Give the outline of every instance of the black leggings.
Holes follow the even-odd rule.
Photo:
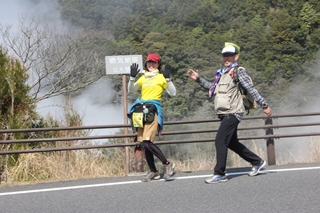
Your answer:
[[[144,152],[146,159],[147,162],[149,167],[152,172],[157,172],[157,170],[154,161],[154,155],[164,164],[169,164],[169,163],[164,155],[160,149],[153,143],[149,141],[144,141],[140,143],[140,145],[142,148]]]

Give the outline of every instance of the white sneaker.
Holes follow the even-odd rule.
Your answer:
[[[224,175],[225,176],[219,175],[213,175],[213,176],[206,179],[205,182],[209,184],[211,183],[215,183],[224,182],[228,181],[227,177]]]
[[[247,175],[252,176],[256,176],[262,168],[266,165],[266,161],[262,160],[259,165],[253,165],[252,169],[251,170],[253,171],[249,172],[249,174]]]

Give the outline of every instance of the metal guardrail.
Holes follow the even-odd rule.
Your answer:
[[[273,134],[273,129],[309,126],[320,126],[320,122],[298,123],[293,123],[277,125],[273,125],[273,120],[281,118],[296,117],[319,116],[320,112],[316,112],[314,113],[293,114],[279,115],[274,115],[268,118],[261,116],[247,116],[242,119],[245,120],[249,120],[260,119],[265,121],[265,125],[255,126],[239,127],[238,131],[247,130],[253,130],[260,129],[265,130],[265,135],[257,136],[240,136],[239,140],[265,139],[267,147],[268,165],[275,165],[276,163],[274,144],[274,139],[293,137],[298,137],[319,136],[320,132],[315,132],[295,134]],[[104,135],[94,136],[72,137],[50,138],[23,139],[17,140],[0,140],[0,146],[4,144],[27,143],[67,141],[89,140],[98,139],[104,139],[121,138],[134,140],[136,134],[119,134],[115,135]],[[27,153],[42,152],[65,151],[70,150],[93,149],[123,147],[136,146],[136,143],[130,143],[126,142],[126,143],[83,146],[78,146],[54,148],[39,149],[21,150],[0,151],[0,155],[20,154]],[[131,126],[127,124],[121,124],[117,125],[103,125],[89,126],[67,127],[44,128],[22,129],[12,129],[0,130],[0,134],[30,132],[62,131],[76,130],[95,129],[126,128]],[[210,142],[214,142],[216,138],[201,138],[203,139],[181,140],[156,141],[155,144],[176,144],[189,143]],[[171,131],[163,132],[162,135],[192,134],[205,133],[213,133],[218,131],[218,129],[200,129],[196,130],[189,130]],[[213,122],[220,122],[220,119],[209,119],[207,120],[195,120],[183,121],[165,122],[164,125],[178,125]],[[143,154],[139,154],[134,156],[136,157]],[[126,159],[130,157],[127,155]],[[139,161],[138,164],[142,165]],[[130,162],[127,159],[126,162]]]

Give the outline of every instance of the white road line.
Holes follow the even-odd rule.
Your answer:
[[[120,185],[136,183],[141,183],[140,179],[139,181],[128,181],[124,182],[106,183],[101,184],[83,185],[76,186],[64,187],[52,188],[35,190],[19,191],[14,192],[0,193],[0,196],[11,195],[24,194],[42,192],[57,191],[64,190],[75,189],[90,188],[103,186]]]
[[[123,182],[105,183],[99,184],[83,185],[66,187],[50,188],[46,189],[30,190],[22,191],[10,192],[0,193],[0,196],[16,195],[21,194],[26,194],[42,192],[58,191],[65,190],[78,189],[89,188],[107,186],[121,185],[139,183],[143,183],[139,180],[135,181],[127,181]],[[283,169],[267,170],[263,170],[259,172],[261,173],[268,173],[279,172],[294,171],[307,170],[311,170],[320,169],[320,167],[308,167],[304,168],[299,168]],[[208,175],[198,175],[194,176],[176,177],[171,178],[170,180],[177,180],[197,178],[203,178],[212,176],[212,174]],[[230,176],[248,174],[248,172],[235,172],[233,173],[228,173],[225,175]],[[161,179],[156,181],[164,181],[164,179]]]

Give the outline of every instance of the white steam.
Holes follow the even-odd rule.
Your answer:
[[[75,109],[83,116],[83,125],[89,126],[90,125],[103,125],[122,124],[124,123],[123,106],[116,106],[111,103],[111,99],[114,94],[112,90],[112,82],[105,77],[92,85],[75,98],[71,100]],[[47,0],[36,1],[26,0],[0,0],[1,10],[0,15],[1,25],[5,26],[12,25],[13,29],[18,27],[19,22],[22,16],[31,21],[31,19],[41,20],[45,23],[49,23],[49,27],[54,27],[59,30],[65,29],[66,26],[71,26],[61,20],[61,15],[60,6],[57,1]],[[37,111],[44,116],[48,114],[58,119],[63,116],[63,108],[66,103],[65,97],[59,96],[41,101],[37,106]],[[109,130],[97,130],[93,131],[93,135],[110,134],[118,130],[114,129],[111,129]],[[0,43],[2,46],[2,42],[0,39]]]

